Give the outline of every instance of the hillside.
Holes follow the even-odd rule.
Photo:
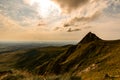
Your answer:
[[[20,51],[20,53],[16,52],[12,58],[16,57],[15,58],[13,62],[12,67],[13,68],[21,70],[26,71],[26,70],[35,74],[42,75],[60,75],[71,74],[69,75],[80,77],[79,79],[70,79],[73,80],[113,80],[120,80],[120,40],[110,40],[112,41],[103,40],[95,35],[94,33],[89,32],[78,44],[74,45],[70,45],[58,47],[46,47],[42,48],[32,49],[25,51]],[[64,79],[67,80],[71,80],[69,79]],[[16,55],[17,53],[17,57]],[[55,78],[54,80],[56,80]],[[60,80],[62,80],[61,78]]]

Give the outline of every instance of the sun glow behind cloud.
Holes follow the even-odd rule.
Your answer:
[[[61,10],[60,7],[50,0],[29,0],[29,2],[25,0],[28,4],[32,6],[32,5],[36,5],[37,4],[38,5],[37,10],[40,16],[40,17],[45,18],[47,18],[51,16],[51,17],[54,16],[59,16],[61,14]]]

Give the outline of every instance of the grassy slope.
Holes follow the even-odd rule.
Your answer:
[[[62,46],[64,47],[50,47],[38,48],[26,50],[20,50],[12,52],[4,53],[5,54],[0,54],[0,71],[5,70],[11,69],[16,67],[19,68],[25,68],[25,66],[28,70],[28,68],[32,69],[31,68],[33,69],[33,67],[38,65],[39,63],[39,65],[47,61],[53,57],[54,57],[63,52],[68,48],[66,47]]]
[[[109,76],[108,78],[112,79],[113,78],[116,80],[120,80],[120,66],[119,68],[120,64],[120,41],[112,41],[110,42],[101,42],[105,44],[101,44],[99,43],[95,45],[97,45],[96,49],[93,50],[92,53],[89,54],[88,57],[85,58],[87,58],[82,65],[83,67],[88,64],[90,65],[88,66],[85,66],[87,67],[82,70],[86,70],[85,69],[87,70],[91,64],[92,65],[93,64],[95,65],[95,69],[91,70],[93,69],[86,71],[86,72],[82,74],[84,80],[85,79],[88,78],[86,79],[97,80],[101,80],[107,77],[104,76],[108,74]],[[79,67],[79,69],[81,69],[83,68]]]
[[[13,65],[17,62],[20,57],[20,55],[21,57],[24,52],[25,54],[25,51],[23,50],[19,50],[21,51],[9,52],[2,54],[0,54],[0,71],[8,70],[14,68],[14,66]]]
[[[99,39],[94,41],[94,40],[87,43],[79,43],[75,49],[75,51],[71,53],[70,54],[65,60],[59,63],[61,68],[63,72],[69,71],[73,73],[75,74],[73,75],[77,75],[82,77],[83,79],[84,80],[103,80],[105,78],[106,80],[106,75],[108,75],[107,79],[108,78],[111,79],[115,78],[113,79],[118,80],[120,79],[120,66],[119,68],[120,64],[120,40],[113,41],[109,41],[99,40]]]
[[[95,35],[95,40],[93,37],[90,41],[87,37],[88,41],[83,41],[76,45],[71,47],[65,52],[56,57],[56,59],[52,61],[48,62],[50,63],[44,66],[45,72],[45,73],[47,72],[48,74],[53,73],[59,74],[69,72],[69,73],[73,73],[73,75],[81,76],[83,79],[84,80],[101,80],[109,78],[110,79],[114,79],[112,78],[119,80],[120,78],[120,46],[120,42],[119,40],[113,41],[105,41],[98,38],[97,39]],[[43,68],[39,68],[40,73],[41,72]],[[107,77],[105,76],[108,75]],[[93,42],[92,40],[93,38]],[[42,73],[44,73],[43,71]],[[46,66],[48,67],[45,67]]]

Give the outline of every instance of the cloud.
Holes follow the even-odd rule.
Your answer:
[[[30,5],[32,5],[32,0],[23,0],[24,3]]]
[[[55,2],[60,6],[63,11],[67,12],[71,12],[67,14],[69,15],[69,20],[74,18],[75,20],[75,17],[78,21],[78,19],[82,21],[84,20],[84,21],[89,19],[89,21],[91,17],[98,17],[99,15],[98,14],[103,12],[103,11],[108,5],[108,1],[110,0],[52,0]]]
[[[92,15],[88,16],[84,17],[86,16],[80,17],[76,17],[72,19],[71,19],[70,23],[72,23],[72,24],[76,22],[88,22],[92,21],[96,19],[100,16],[100,13],[98,12],[97,12]]]
[[[47,24],[39,23],[38,26],[45,26]]]
[[[7,32],[11,31],[15,31],[16,30],[18,31],[23,28],[21,26],[17,24],[17,21],[13,21],[10,17],[6,17],[6,16],[0,14],[0,24],[3,24],[1,25],[2,29],[1,32],[6,32],[7,30]]]
[[[88,29],[92,28],[92,26],[85,26],[84,29]]]
[[[41,20],[41,22],[40,20],[37,26],[46,26],[47,25],[45,21]]]
[[[97,20],[99,20],[99,18],[101,18],[104,14],[103,15],[104,9],[105,9],[107,8],[109,4],[108,5],[109,0],[65,0],[65,2],[62,0],[52,0],[56,2],[57,2],[58,5],[60,5],[62,10],[68,12],[70,11],[70,13],[67,13],[67,17],[68,16],[65,20],[66,21],[63,21],[62,27],[66,28],[69,27],[83,27],[86,26],[82,24],[88,24]],[[76,1],[79,6],[75,5],[74,4],[75,2],[76,4]],[[67,7],[68,9],[65,8]]]
[[[61,29],[61,27],[56,27],[52,30],[56,31]]]
[[[52,0],[57,3],[58,3],[63,10],[67,12],[68,12],[82,6],[89,2],[89,0]]]
[[[0,14],[5,14],[3,15],[8,16],[15,21],[17,21],[20,25],[25,26],[29,26],[34,24],[36,20],[40,19],[39,18],[38,11],[37,13],[36,7],[25,4],[22,0],[14,0],[10,1],[6,0],[0,0],[0,11],[1,9]]]
[[[18,22],[13,20],[13,19],[7,16],[0,14],[0,34],[3,34],[1,35],[0,36],[0,40],[6,41],[4,40],[8,41],[11,40],[15,41],[14,40],[20,41],[18,40],[29,40],[27,41],[34,40],[39,40],[40,38],[43,39],[48,39],[45,37],[49,35],[53,36],[51,34],[53,33],[51,31],[47,32],[49,28],[45,27],[40,27],[36,26],[32,27],[24,27],[18,24]],[[50,40],[50,37],[49,38]]]
[[[12,20],[11,18],[4,15],[0,14],[0,25],[1,23],[0,28],[0,34],[3,34],[1,35],[0,36],[0,40],[4,40],[2,41],[7,40],[9,39],[7,38],[12,39],[13,39],[19,36],[20,37],[19,35],[24,32],[24,28],[19,25],[17,21]]]
[[[38,4],[34,3],[32,6],[32,4],[34,0],[0,0],[0,35],[0,40],[2,39],[10,40],[8,39],[15,40],[50,40],[54,39],[56,40],[60,39],[65,40],[65,39],[69,40],[74,39],[78,39],[86,33],[83,32],[86,32],[90,30],[92,31],[99,32],[107,36],[110,35],[110,34],[106,34],[107,32],[111,32],[111,34],[111,35],[116,33],[114,32],[118,32],[115,34],[119,34],[120,30],[119,26],[120,18],[120,1],[118,0],[63,0],[50,0],[53,1],[61,7],[61,10],[63,10],[63,12],[68,12],[67,14],[65,13],[59,14],[61,15],[53,16],[49,15],[50,17],[46,19],[43,19],[39,13],[38,15]],[[53,15],[55,14],[50,13]],[[107,15],[110,14],[112,15]]]
[[[110,0],[108,4],[108,7],[104,10],[107,17],[108,16],[119,16],[120,12],[120,0]]]
[[[63,27],[67,27],[76,26],[80,25],[79,23],[84,23],[82,25],[84,25],[84,24],[95,20],[98,19],[98,18],[101,14],[98,12],[97,12],[92,15],[88,16],[84,17],[86,16],[81,17],[77,16],[72,19],[71,18],[68,22],[64,23]]]
[[[68,32],[72,32],[81,31],[81,29],[73,29],[70,28],[66,31]]]
[[[69,27],[72,26],[68,23],[66,23],[62,26],[65,27]]]

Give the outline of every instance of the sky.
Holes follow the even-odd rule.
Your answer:
[[[94,33],[101,38],[105,40],[109,40],[120,39],[120,0],[0,0],[0,41],[31,41],[58,40],[81,40],[88,32],[92,32]]]

